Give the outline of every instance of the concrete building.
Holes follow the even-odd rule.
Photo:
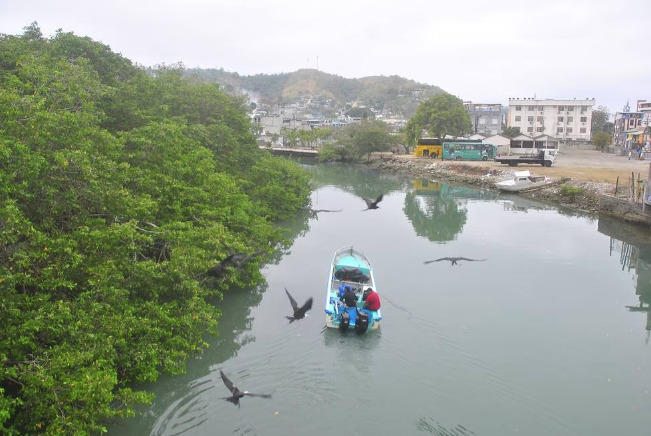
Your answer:
[[[562,142],[591,142],[592,109],[595,103],[593,99],[577,100],[561,100],[526,98],[509,98],[509,107],[506,126],[519,128],[521,133],[531,137],[546,135],[557,139]]]
[[[475,104],[471,102],[464,102],[464,107],[470,117],[472,125],[471,133],[476,134],[480,134],[486,136],[494,135],[502,132],[502,104]]]
[[[645,127],[643,123],[644,119],[644,112],[623,111],[625,112],[615,112],[614,122],[613,145],[631,149],[637,148],[637,144],[643,144]]]
[[[643,114],[640,128],[644,130],[642,142],[647,148],[651,147],[651,101],[643,100],[637,100],[637,111]]]

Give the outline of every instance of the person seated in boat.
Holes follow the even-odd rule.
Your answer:
[[[380,299],[378,293],[373,290],[373,289],[369,287],[364,291],[365,297],[365,302],[363,308],[368,310],[375,311],[379,310],[381,306]]]
[[[351,288],[350,286],[345,286],[345,289],[343,295],[340,295],[340,300],[344,302],[345,306],[350,308],[358,306],[357,305],[357,299],[355,294]]]

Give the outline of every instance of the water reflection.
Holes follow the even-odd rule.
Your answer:
[[[489,191],[459,186],[454,186],[444,183],[423,178],[413,180],[413,190],[406,194],[403,211],[411,223],[418,236],[424,237],[434,242],[448,242],[454,240],[462,230],[467,221],[467,200],[472,199],[487,199],[495,196]]]
[[[352,165],[332,164],[318,164],[310,169],[313,177],[313,183],[316,188],[335,185],[339,188],[352,193],[361,198],[365,197],[374,199],[382,195],[386,195],[392,192],[404,190],[410,181],[403,176],[383,174],[369,168]],[[365,204],[362,200],[361,205]]]
[[[612,217],[599,216],[598,231],[610,237],[610,256],[619,254],[622,271],[635,272],[636,277],[635,286],[635,293],[638,298],[638,304],[624,306],[631,312],[640,312],[646,314],[645,328],[646,332],[646,342],[648,344],[651,334],[651,236],[647,229],[643,229],[638,226],[627,224]]]
[[[420,431],[424,431],[437,436],[471,436],[476,434],[474,432],[466,428],[462,425],[457,425],[454,427],[449,429],[444,427],[438,422],[431,418],[420,418],[417,423],[416,428]]]

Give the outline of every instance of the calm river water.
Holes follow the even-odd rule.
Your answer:
[[[310,165],[317,188],[312,195],[313,209],[343,209],[336,213],[320,213],[317,219],[305,215],[288,224],[293,246],[264,270],[268,283],[263,288],[229,294],[221,304],[220,334],[202,356],[189,362],[187,374],[162,380],[145,388],[157,394],[153,405],[140,416],[109,427],[109,435],[417,435],[424,434],[466,436],[540,435],[641,436],[651,435],[651,352],[648,311],[651,300],[651,238],[624,227],[511,196],[369,172],[355,167]],[[323,301],[329,264],[335,250],[351,244],[365,253],[372,262],[383,305],[382,330],[360,336],[324,329]],[[220,368],[243,390],[274,395],[271,399],[244,397],[239,408],[221,399],[229,394],[219,377]],[[309,317],[289,325],[284,316],[291,313],[285,286],[301,304],[311,295],[315,303]],[[452,265],[448,262],[422,263],[448,255],[487,260]],[[367,211],[362,197],[374,198],[383,193],[380,209]]]

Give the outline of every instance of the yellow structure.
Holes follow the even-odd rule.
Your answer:
[[[442,153],[442,144],[440,139],[436,138],[420,138],[414,150],[414,155],[418,157],[440,158]]]

